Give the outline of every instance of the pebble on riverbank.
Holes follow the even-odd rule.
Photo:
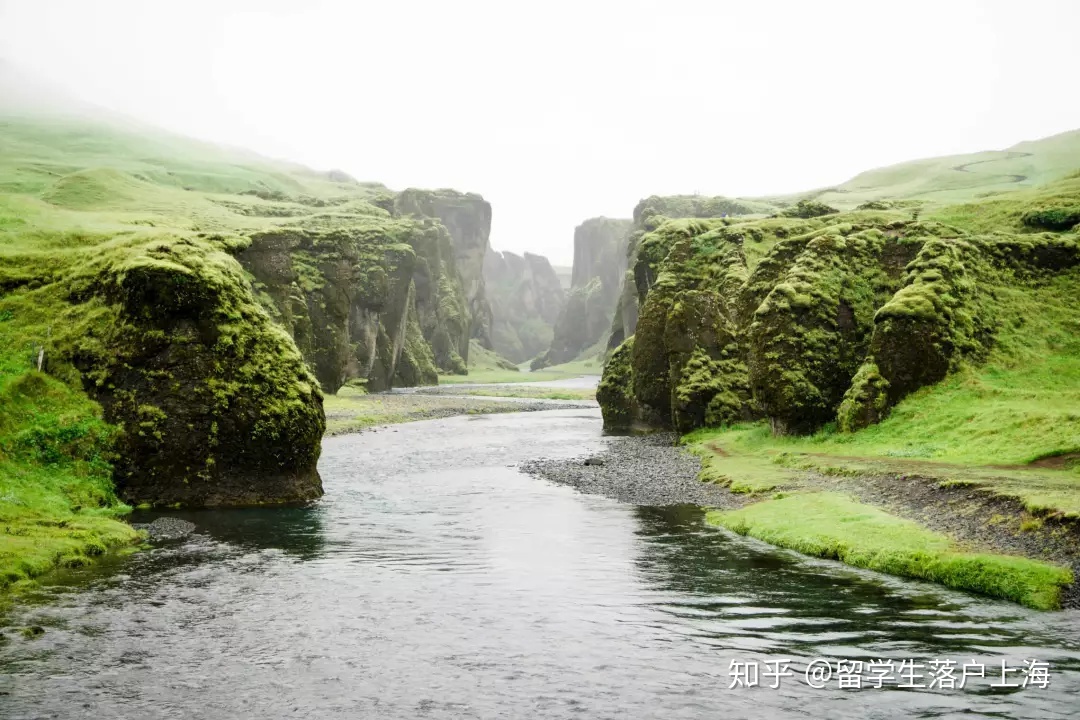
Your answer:
[[[604,438],[607,448],[602,454],[570,459],[539,459],[526,462],[519,467],[522,471],[562,485],[568,485],[586,493],[602,495],[631,504],[660,506],[688,504],[727,508],[739,506],[738,499],[724,488],[700,482],[697,478],[701,461],[683,448],[675,446],[675,435],[666,432],[643,436],[619,436]]]
[[[160,517],[149,523],[132,523],[133,528],[147,531],[150,541],[164,541],[181,539],[191,534],[197,528],[194,524],[185,520],[169,517]]]

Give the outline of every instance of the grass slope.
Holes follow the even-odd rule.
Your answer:
[[[183,241],[208,257],[219,257],[222,238],[279,225],[331,227],[386,213],[371,203],[386,191],[379,185],[358,183],[339,173],[319,173],[302,167],[172,135],[124,121],[31,114],[10,109],[0,97],[0,587],[40,574],[57,565],[78,564],[110,547],[137,541],[136,533],[115,518],[129,510],[112,494],[110,446],[115,429],[103,422],[101,408],[88,399],[76,374],[63,374],[63,381],[35,371],[36,347],[56,342],[59,336],[75,338],[112,315],[91,302],[78,317],[69,315],[57,326],[73,287],[61,274],[74,267],[103,268],[124,254],[137,264],[140,248]]]
[[[913,522],[892,516],[874,507],[862,504],[836,493],[807,493],[757,503],[738,510],[710,512],[707,517],[709,522],[770,543],[817,557],[836,559],[857,567],[941,583],[946,586],[1013,601],[1038,609],[1060,608],[1062,589],[1073,581],[1072,571],[1027,558],[967,552],[944,535],[930,531]]]
[[[12,356],[0,353],[0,540],[0,590],[21,580],[35,577],[58,565],[77,566],[113,547],[134,542],[138,536],[130,526],[114,519],[131,509],[118,502],[112,488],[108,449],[113,430],[101,420],[101,408],[59,381],[37,371],[19,372],[11,366]],[[0,323],[0,343],[5,337]]]
[[[948,539],[911,522],[837,496],[816,492],[824,484],[803,476],[807,470],[839,478],[856,476],[866,479],[911,476],[935,479],[945,488],[952,485],[980,489],[994,496],[1019,500],[1021,508],[1037,518],[1048,515],[1066,523],[1080,519],[1080,274],[1076,268],[1044,276],[985,279],[979,290],[997,322],[989,353],[961,363],[945,380],[906,396],[881,422],[854,432],[841,432],[834,423],[809,436],[774,436],[766,423],[745,423],[694,431],[682,440],[703,459],[702,480],[728,486],[735,492],[752,494],[757,502],[739,511],[712,515],[713,522],[778,545],[872,569],[931,580],[1043,608],[1056,606],[1065,572],[1013,557],[959,554]],[[1009,161],[1035,163],[1040,153],[1062,152],[1044,160],[1032,177],[1066,174],[1053,183],[932,210],[929,218],[975,233],[1008,233],[1021,237],[1050,229],[1065,230],[1059,239],[1074,242],[1080,229],[1080,154],[1070,155],[1074,143],[1080,148],[1080,132],[1031,144],[1032,156]],[[902,167],[922,182],[937,182],[925,166]],[[1028,516],[1011,518],[1003,527],[1039,526],[1042,521]],[[884,187],[902,176],[899,168],[890,181],[888,173],[866,174]],[[780,488],[794,496],[765,501],[765,494]],[[932,164],[933,168],[948,168],[950,160]]]
[[[864,172],[836,187],[789,196],[762,198],[766,202],[790,204],[799,199],[809,197],[841,209],[850,209],[868,201],[881,200],[912,200],[934,205],[960,203],[1015,190],[1034,187],[1060,178],[1080,167],[1080,129],[1037,140],[1022,142],[1003,150],[917,160]]]

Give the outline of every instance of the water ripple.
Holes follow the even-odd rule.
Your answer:
[[[1080,613],[1047,614],[807,558],[708,528],[699,508],[637,508],[555,486],[520,474],[513,465],[540,455],[570,457],[600,450],[599,412],[578,410],[491,416],[480,423],[457,418],[401,426],[398,431],[327,439],[321,465],[328,496],[312,508],[186,513],[200,531],[187,541],[67,573],[11,611],[0,652],[0,694],[4,718],[626,718],[803,717],[808,706],[821,718],[1073,718],[1080,678]],[[962,691],[813,689],[795,677],[777,688],[730,689],[729,662],[789,659],[798,674],[815,658],[902,658],[1021,663],[1031,656],[1052,663],[1052,686],[1004,693],[981,686]],[[42,636],[25,640],[13,627],[35,624],[47,628]]]

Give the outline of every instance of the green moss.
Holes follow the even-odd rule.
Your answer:
[[[41,268],[36,282],[22,283],[2,300],[6,307],[27,308],[3,329],[15,348],[38,345],[43,349],[48,373],[101,402],[106,421],[116,426],[114,474],[123,497],[138,502],[225,502],[237,492],[234,486],[253,474],[274,477],[306,498],[318,493],[318,479],[314,469],[323,423],[318,388],[289,338],[272,323],[256,302],[242,268],[212,240],[161,235],[144,235],[102,242],[92,248],[50,252],[48,264],[40,253],[27,252],[10,257],[27,268]],[[13,356],[9,371],[14,378],[28,371],[33,358]],[[289,497],[285,487],[275,487],[274,497]]]
[[[881,375],[875,363],[871,360],[866,360],[856,373],[837,412],[837,419],[840,430],[847,432],[853,432],[878,422],[886,415],[889,405],[888,389],[889,383]]]
[[[117,500],[111,481],[112,442],[118,430],[102,421],[100,407],[66,385],[34,369],[14,374],[11,355],[0,354],[0,473],[0,589],[20,581],[36,577],[56,567],[78,565],[114,547],[138,540],[135,531],[115,518],[131,509]]]
[[[1002,329],[1033,314],[1017,312],[1046,280],[1080,266],[1080,244],[1075,234],[999,233],[981,236],[937,220],[918,222],[892,208],[898,203],[876,203],[854,212],[803,218],[668,220],[651,214],[652,231],[636,235],[635,274],[637,305],[622,301],[623,314],[639,309],[630,378],[639,419],[650,424],[685,429],[766,415],[776,433],[811,433],[835,420],[850,430],[878,422],[905,396],[973,365],[980,365],[1001,341]],[[1048,201],[1065,207],[1080,191],[1080,184],[1073,179],[1049,186],[1041,194],[1017,193],[1017,208]],[[987,206],[996,207],[1007,201],[996,197]]]
[[[837,209],[818,201],[804,199],[798,201],[794,206],[785,209],[779,213],[781,217],[786,217],[808,219],[838,213]]]
[[[1053,207],[1042,207],[1026,211],[1021,217],[1021,220],[1026,226],[1054,231],[1066,231],[1080,223],[1080,205],[1068,205]]]
[[[632,378],[631,361],[634,343],[633,335],[616,349],[604,367],[602,378],[599,384],[596,396],[601,407],[605,428],[614,429],[628,429],[633,425],[636,414],[634,395],[632,389]]]
[[[778,433],[807,433],[833,419],[843,396],[865,356],[875,309],[892,288],[889,276],[881,270],[881,259],[889,239],[877,229],[850,232],[855,228],[836,227],[809,240],[795,261],[755,311],[748,333],[750,352],[747,365],[754,396]]]
[[[1013,601],[1038,609],[1048,610],[1060,608],[1062,589],[1074,581],[1072,573],[1064,568],[1020,557],[964,552],[945,536],[835,493],[807,493],[757,503],[739,510],[708,513],[708,521],[739,533],[812,556],[839,560],[854,566],[901,576],[927,580],[955,588]]]

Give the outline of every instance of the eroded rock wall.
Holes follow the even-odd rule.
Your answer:
[[[625,259],[621,262],[626,274],[620,280],[607,345],[609,351],[634,334],[638,320],[641,289],[651,284],[655,278],[656,264],[663,256],[640,263],[638,258],[640,241],[669,219],[703,219],[733,217],[770,212],[774,209],[761,203],[718,196],[681,195],[677,196],[651,196],[640,201],[634,208],[632,223],[625,246]]]
[[[164,237],[118,239],[107,246],[69,255],[65,267],[41,267],[46,276],[7,291],[31,293],[60,318],[46,348],[47,372],[74,386],[80,385],[102,407],[105,420],[115,426],[113,473],[118,495],[130,504],[206,506],[262,504],[307,501],[323,494],[316,466],[325,425],[320,387],[289,336],[261,308],[240,265],[228,252],[236,248],[221,238]]]
[[[489,251],[484,266],[485,281],[494,311],[492,334],[493,349],[502,356],[516,363],[521,363],[537,356],[549,347],[553,336],[553,328],[565,304],[565,293],[553,268],[545,257],[526,252],[523,257],[509,252]]]
[[[1080,266],[1080,244],[1074,236],[973,235],[936,222],[917,222],[899,212],[863,212],[791,215],[758,220],[667,220],[639,238],[633,271],[635,296],[640,306],[634,334],[619,345],[607,366],[599,395],[607,427],[671,427],[681,432],[756,418],[767,418],[775,434],[807,434],[833,421],[851,431],[882,420],[893,406],[913,391],[942,380],[962,362],[979,362],[993,345],[998,316],[995,288],[1014,287]]]
[[[534,369],[571,361],[602,340],[610,325],[626,266],[626,243],[631,224],[629,220],[600,217],[587,220],[576,228],[574,236],[574,259],[571,284],[563,310],[555,324],[551,344],[545,355],[534,362]]]
[[[435,190],[407,189],[396,196],[394,203],[394,214],[406,217],[423,217],[436,219],[449,231],[452,242],[454,261],[464,294],[469,315],[469,337],[477,339],[484,347],[492,349],[491,335],[493,316],[484,278],[484,263],[489,247],[492,212],[491,205],[479,195],[446,189]],[[455,348],[467,364],[468,358],[468,342]]]

